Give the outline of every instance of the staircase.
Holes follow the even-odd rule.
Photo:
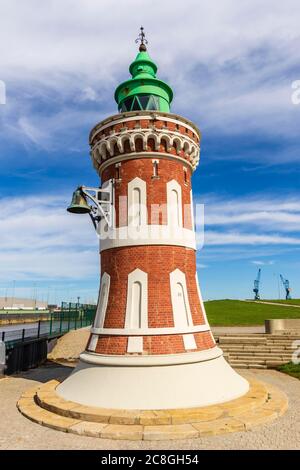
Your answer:
[[[235,368],[258,368],[260,369],[273,368],[291,361],[293,352],[300,347],[292,344],[296,340],[300,340],[300,336],[284,335],[256,334],[226,334],[215,336],[216,342],[223,351],[225,359]]]

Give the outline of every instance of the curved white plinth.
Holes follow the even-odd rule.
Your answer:
[[[229,401],[245,394],[249,389],[249,383],[234,371],[224,359],[219,348],[203,352],[208,354],[191,353],[176,355],[147,357],[143,356],[131,357],[135,361],[141,357],[141,366],[126,364],[126,357],[117,356],[111,361],[112,356],[100,356],[86,353],[82,354],[78,365],[70,376],[56,388],[57,392],[62,398],[80,403],[89,406],[120,409],[136,409],[145,410],[200,407]],[[154,364],[149,363],[149,359],[154,359]],[[181,356],[182,362],[178,363]]]

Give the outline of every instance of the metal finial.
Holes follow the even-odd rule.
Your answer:
[[[146,38],[145,37],[144,29],[141,25],[140,30],[140,32],[138,37],[135,41],[136,43],[140,42],[139,52],[140,51],[146,51],[146,44],[148,44],[148,42]]]

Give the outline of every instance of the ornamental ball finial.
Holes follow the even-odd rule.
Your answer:
[[[140,32],[138,37],[135,41],[136,43],[140,42],[139,50],[140,52],[145,51],[147,50],[146,45],[148,42],[146,38],[145,37],[144,29],[142,25],[140,28]]]

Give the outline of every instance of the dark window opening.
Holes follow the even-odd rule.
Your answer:
[[[185,167],[184,169],[184,183],[188,183],[187,173],[187,169]]]
[[[139,99],[139,101],[143,110],[147,109],[147,105],[149,101],[149,96],[147,95],[142,95],[138,97]]]
[[[126,99],[121,103],[120,108],[120,112],[132,111],[139,110],[159,110],[159,99],[157,96],[149,95],[139,95],[137,96],[133,96]]]
[[[138,97],[134,97],[134,99],[131,109],[132,111],[137,110],[141,110],[141,106],[137,98]]]

